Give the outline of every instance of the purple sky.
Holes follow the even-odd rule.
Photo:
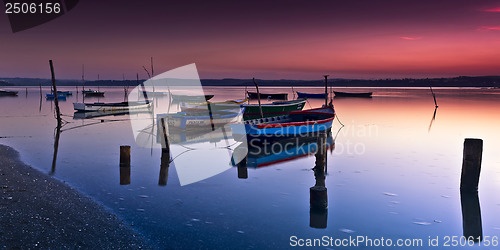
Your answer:
[[[133,79],[138,71],[142,79],[147,76],[141,66],[149,66],[150,56],[154,57],[156,73],[195,62],[202,78],[318,79],[325,73],[333,77],[364,78],[433,77],[467,75],[500,75],[500,2],[489,0],[432,0],[294,1],[114,1],[107,0],[93,1],[82,0],[72,11],[50,22],[22,32],[12,33],[6,14],[0,16],[0,77],[50,77],[48,59],[54,60],[57,78],[76,79],[81,78],[81,66],[85,64],[85,78],[92,80],[99,74],[102,79],[121,79],[123,73],[127,79]]]

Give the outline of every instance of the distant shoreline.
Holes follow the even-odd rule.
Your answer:
[[[479,76],[475,77],[461,76],[452,78],[436,78],[414,79],[410,78],[398,79],[360,80],[358,79],[329,79],[328,84],[333,87],[427,87],[500,87],[500,76]],[[263,87],[272,86],[281,87],[319,87],[324,86],[324,80],[266,80],[256,79],[256,82]],[[50,86],[52,82],[48,79],[34,78],[0,78],[0,86],[4,87],[13,86]],[[241,86],[254,87],[252,79],[200,79],[203,86],[229,86],[234,87]],[[100,80],[98,81],[85,81],[85,87],[96,86],[137,86],[137,80]],[[57,80],[57,86],[82,86],[81,80],[66,80]],[[141,79],[140,82],[146,81]]]

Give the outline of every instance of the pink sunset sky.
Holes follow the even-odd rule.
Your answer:
[[[150,56],[154,57],[155,74],[195,62],[202,78],[312,79],[322,79],[322,75],[328,74],[333,78],[360,78],[367,79],[412,77],[413,78],[490,75],[500,75],[500,2],[489,0],[431,0],[296,1],[116,1],[104,0],[100,1],[82,1],[71,11],[52,21],[28,30],[12,33],[7,15],[0,15],[0,77],[29,77],[50,78],[48,60],[53,59],[57,78],[76,79],[81,78],[81,67],[85,63],[85,79],[94,80],[99,73],[101,79],[122,79],[122,73],[128,79],[134,79],[137,72],[142,79],[147,77],[141,66],[149,66]]]

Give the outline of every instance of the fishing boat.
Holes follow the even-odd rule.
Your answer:
[[[72,95],[72,91],[57,91],[58,97],[60,95],[64,95],[69,96],[67,95]],[[53,95],[53,90],[52,93]]]
[[[116,116],[129,115],[142,113],[149,112],[149,110],[147,106],[141,109],[140,108],[131,110],[106,110],[88,111],[84,112],[78,111],[74,112],[73,119],[88,119],[104,117],[111,116]]]
[[[238,100],[230,100],[219,102],[213,102],[193,103],[186,103],[184,102],[180,104],[181,111],[185,112],[199,110],[205,110],[210,109],[211,111],[222,110],[238,108],[239,107],[243,104],[249,100],[247,99],[242,99]]]
[[[152,102],[148,101],[138,101],[134,102],[129,102],[107,103],[101,103],[97,102],[93,103],[73,103],[74,109],[79,112],[98,111],[104,112],[109,111],[119,111],[117,110],[127,111],[141,109],[147,109],[151,107]]]
[[[65,101],[67,97],[67,95],[61,94],[57,94],[58,101],[59,100],[63,100]],[[52,93],[50,94],[46,94],[46,98],[47,100],[51,100],[55,99],[55,95]]]
[[[82,90],[82,92],[86,97],[90,96],[97,97],[102,97],[104,96],[104,92],[98,91],[100,90],[94,90],[91,89],[87,90]]]
[[[0,96],[16,96],[18,95],[18,91],[12,91],[0,89]]]
[[[335,116],[335,112],[333,106],[328,106],[324,107],[300,111],[291,111],[288,115],[248,120],[243,122],[244,126],[236,126],[237,124],[231,127],[233,131],[233,136],[238,135],[246,136],[247,139],[258,138],[280,139],[281,138],[295,136],[318,133],[324,131],[330,130]]]
[[[314,98],[318,98],[325,99],[325,96],[328,97],[328,94],[326,93],[308,93],[300,92],[296,91],[298,98],[310,98],[308,99]]]
[[[264,118],[268,117],[272,117],[285,115],[293,111],[299,111],[303,109],[305,105],[306,101],[305,99],[296,99],[298,100],[282,101],[277,101],[267,104],[261,104],[263,116]],[[244,120],[249,120],[254,119],[261,118],[260,108],[258,104],[245,104],[241,105],[245,108]]]
[[[372,93],[374,92],[362,92],[358,93],[354,92],[345,92],[333,91],[335,95],[335,97],[363,97],[367,98],[372,97]]]
[[[283,100],[287,100],[288,98],[288,94],[286,93],[272,93],[274,94],[266,93],[260,93],[260,99],[272,99]],[[247,95],[249,99],[258,99],[258,93],[256,92],[248,92],[247,90]]]
[[[204,102],[214,97],[214,95],[183,95],[171,94],[173,103],[174,102]]]
[[[172,114],[158,114],[157,117],[159,124],[161,119],[165,119],[166,123],[167,123],[169,128],[186,129],[195,129],[212,128],[216,126],[222,126],[227,124],[241,121],[243,116],[244,108],[237,107],[239,108],[228,110],[221,110],[213,112],[204,111],[186,112],[179,112]]]
[[[273,143],[263,144],[256,144],[250,143],[246,144],[242,144],[234,150],[235,154],[242,152],[247,152],[246,155],[247,161],[246,166],[250,168],[259,168],[290,161],[315,154],[318,150],[318,140],[317,136],[298,136],[294,137],[288,138],[282,140],[274,141]],[[333,150],[335,146],[335,142],[331,134],[327,135],[324,148]],[[233,161],[232,161],[233,166],[239,165]]]

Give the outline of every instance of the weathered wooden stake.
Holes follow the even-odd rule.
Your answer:
[[[130,152],[130,146],[120,146],[120,185],[127,185],[131,183],[131,177]]]
[[[62,126],[62,122],[61,117],[58,100],[57,90],[56,88],[55,75],[54,71],[53,64],[52,60],[49,60],[49,63],[51,71],[52,85],[54,97],[54,101],[56,110],[57,122],[57,126],[60,127]]]
[[[326,134],[322,133],[318,135],[318,151],[316,154],[316,163],[314,168],[315,178],[316,182],[314,186],[310,188],[310,204],[311,208],[318,209],[326,209],[328,206],[327,189],[325,186],[325,179],[326,179],[325,175],[326,155],[326,145],[325,147],[326,139],[325,135]]]
[[[258,100],[259,107],[261,118],[263,118],[263,113],[261,103],[260,93],[259,90],[258,85],[255,80],[255,78],[253,78],[253,82],[256,87]]]
[[[483,145],[483,140],[479,139],[472,139],[468,138],[464,140],[463,160],[461,176],[460,190],[466,192],[477,192],[478,190],[479,179],[481,170],[481,166]]]
[[[327,79],[329,75],[324,75],[325,81],[325,108],[328,104],[328,96],[327,83]]]
[[[247,161],[247,157],[244,158],[244,159],[237,164],[237,168],[238,178],[241,179],[248,179]]]
[[[125,146],[120,146],[120,167],[130,167],[131,160],[129,159],[131,158],[130,154],[131,150],[130,151],[130,146],[124,145]]]

